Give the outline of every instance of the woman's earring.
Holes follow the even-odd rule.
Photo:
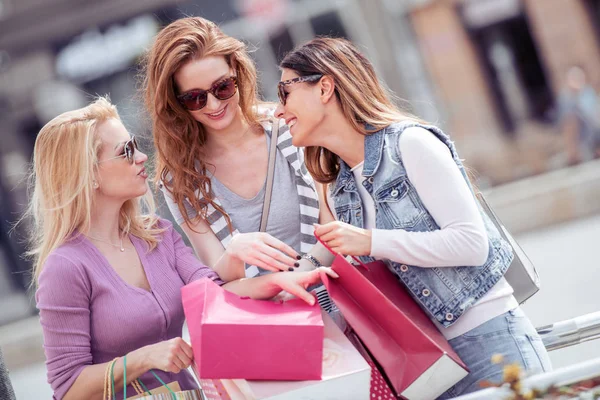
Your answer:
[[[93,180],[93,187],[94,189],[98,189],[99,187],[99,185],[97,181],[95,180]]]

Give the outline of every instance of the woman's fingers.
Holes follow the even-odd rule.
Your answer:
[[[178,358],[179,361],[178,366],[180,365],[183,367],[180,369],[185,369],[191,365],[191,361],[192,359],[186,355],[183,351],[181,351],[176,354]]]
[[[321,238],[323,240],[323,236],[335,229],[338,225],[337,221],[335,221],[323,225],[315,224],[314,223],[315,230],[315,234]]]
[[[319,236],[320,240],[328,244],[332,241],[340,237],[338,231],[336,231],[332,230],[323,235]]]
[[[292,247],[277,239],[270,235],[266,235],[264,241],[267,245],[273,248],[278,250],[283,253],[283,257],[287,257],[281,260],[287,262],[288,257],[292,264],[297,260],[299,255]]]
[[[319,267],[317,270],[317,271],[322,272],[324,272],[329,276],[336,279],[340,277],[339,276],[332,268],[328,267]]]
[[[309,304],[314,305],[316,300],[314,296],[307,291],[304,287],[297,283],[293,283],[283,289],[289,293],[303,300]]]
[[[251,257],[247,258],[246,263],[250,265],[254,265],[265,270],[273,272],[278,272],[282,271],[278,268],[272,266],[262,261],[256,257]]]
[[[182,350],[189,359],[193,359],[194,355],[193,354],[193,350],[192,348],[185,340],[181,339],[180,346]]]
[[[171,371],[169,372],[177,373],[186,368],[183,362],[176,353],[171,355],[170,366]]]
[[[295,266],[293,265],[299,261],[295,255],[293,258],[283,253],[278,249],[268,246],[270,245],[266,245],[260,249],[264,253],[270,257],[284,264],[289,268]]]
[[[263,253],[259,251],[253,257],[258,260],[261,264],[268,267],[264,269],[268,269],[274,271],[287,271],[292,267],[277,260],[267,254]],[[260,266],[258,263],[254,265]]]

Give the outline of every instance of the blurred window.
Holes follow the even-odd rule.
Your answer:
[[[585,3],[589,11],[596,33],[598,39],[600,40],[600,0],[586,0]]]
[[[552,107],[554,99],[546,78],[539,55],[534,42],[525,16],[521,14],[517,16],[499,21],[486,26],[468,27],[469,34],[474,42],[489,85],[494,96],[497,111],[506,131],[513,134],[520,122],[526,119],[546,120]]]
[[[271,36],[269,40],[271,46],[274,54],[278,64],[286,54],[294,48],[294,43],[290,33],[286,26],[277,33]]]
[[[315,17],[311,18],[310,23],[316,36],[323,36],[338,37],[349,38],[336,10]]]

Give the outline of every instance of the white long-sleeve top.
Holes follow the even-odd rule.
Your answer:
[[[489,242],[482,218],[474,198],[447,146],[428,130],[418,127],[412,127],[406,129],[400,137],[398,145],[408,177],[426,208],[441,229],[427,232],[410,232],[400,229],[388,230],[375,228],[375,205],[371,196],[362,184],[363,162],[352,169],[363,205],[363,212],[365,216],[365,228],[372,230],[372,239],[371,256],[378,259],[386,259],[396,262],[425,268],[430,267],[479,266],[486,261],[489,249]],[[512,294],[514,289],[503,278],[456,321],[451,327],[445,328],[434,320],[440,330],[448,340],[461,335],[491,319],[517,307],[518,303]],[[332,200],[328,192],[328,203],[333,215],[336,215]],[[384,151],[383,157],[387,156],[388,152]]]

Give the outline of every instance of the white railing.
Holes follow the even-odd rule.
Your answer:
[[[574,345],[588,341],[600,338],[600,312],[595,312],[567,320],[558,322],[551,325],[537,328],[537,330],[542,339],[547,350],[550,351]]]
[[[600,312],[595,312],[574,318],[538,328],[537,329],[547,350],[550,351],[574,345],[596,339],[600,339]],[[540,390],[545,390],[552,385],[559,387],[592,378],[600,376],[600,357],[550,372],[536,375],[524,379],[522,383],[524,393],[533,388]],[[455,398],[455,400],[502,400],[510,398],[510,390],[506,387],[490,388]]]

